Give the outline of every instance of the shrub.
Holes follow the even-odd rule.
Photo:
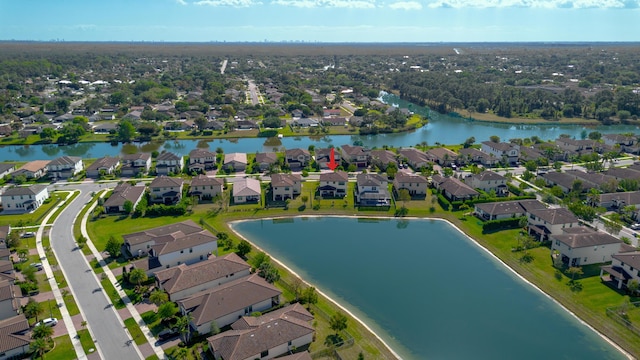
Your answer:
[[[486,222],[482,224],[483,232],[484,233],[490,232],[498,230],[520,228],[520,222],[523,217],[516,217],[514,218],[503,219],[495,220],[491,220]]]

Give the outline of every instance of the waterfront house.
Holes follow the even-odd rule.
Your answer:
[[[66,179],[71,177],[83,170],[83,160],[79,157],[67,156],[63,156],[55,159],[51,161],[47,164],[47,171],[50,178],[54,180],[61,179]]]
[[[108,175],[115,174],[117,169],[120,164],[120,159],[116,157],[111,157],[107,156],[98,159],[86,168],[86,173],[87,177],[94,178],[98,178],[103,175]]]
[[[261,185],[259,180],[251,178],[243,178],[239,179],[233,183],[233,189],[232,193],[234,204],[251,203],[259,203],[261,198]]]
[[[501,159],[496,157],[493,155],[479,150],[474,148],[464,148],[459,150],[459,155],[456,159],[456,163],[460,165],[465,165],[469,163],[474,163],[481,164],[485,166],[492,167],[499,163]]]
[[[151,165],[151,155],[148,153],[138,153],[136,154],[128,154],[123,156],[122,160],[121,175],[124,176],[136,176],[142,174],[148,173],[150,169]]]
[[[391,196],[388,190],[388,184],[386,176],[384,176],[374,173],[363,173],[357,175],[356,183],[355,202],[361,206],[366,206],[383,207],[390,206],[391,202]]]
[[[505,164],[513,165],[517,164],[519,156],[519,151],[518,147],[514,145],[509,143],[501,142],[484,141],[481,145],[481,151],[494,156],[496,158],[503,160]]]
[[[183,157],[175,154],[171,152],[163,152],[156,158],[156,175],[162,175],[177,174],[181,173],[184,166],[184,161]]]
[[[49,193],[46,185],[32,185],[27,187],[11,187],[4,191],[0,197],[4,213],[22,213],[35,211],[37,209],[49,198]]]
[[[301,193],[301,182],[302,180],[300,174],[271,174],[271,183],[272,197],[273,201],[284,201],[288,199],[292,199]]]
[[[398,155],[388,150],[370,150],[370,163],[372,168],[376,167],[385,172],[387,168],[390,164],[395,164],[397,169],[398,162],[397,159]]]
[[[484,171],[477,174],[470,175],[465,178],[464,182],[474,189],[479,189],[485,192],[489,192],[494,191],[497,196],[509,196],[509,191],[506,184],[508,180],[503,176],[498,174],[492,171]]]
[[[117,123],[113,122],[103,122],[105,123],[94,124],[92,128],[93,132],[97,134],[105,134],[116,133],[118,125]]]
[[[560,234],[552,234],[550,238],[551,242],[551,251],[553,256],[559,256],[563,264],[567,266],[583,266],[592,264],[603,263],[611,261],[614,254],[620,252],[622,241],[606,233],[597,231],[587,227],[581,226],[563,229]]]
[[[469,186],[454,177],[444,177],[436,174],[432,176],[432,186],[442,192],[445,197],[451,201],[461,201],[473,199],[479,196],[478,192]]]
[[[0,163],[0,179],[3,179],[10,174],[16,170],[16,164],[12,163]]]
[[[190,236],[196,234],[200,234],[211,235],[208,231],[204,230],[190,219],[185,221],[129,234],[123,236],[125,248],[134,256],[143,256],[147,255],[152,246],[169,241],[177,241],[186,236]]]
[[[261,172],[264,172],[270,169],[273,165],[277,163],[277,154],[273,152],[267,152],[265,153],[256,153],[254,162],[255,161],[257,163]]]
[[[349,165],[355,165],[359,169],[366,168],[369,164],[370,154],[370,150],[366,149],[361,146],[356,146],[344,145],[341,147],[342,159]]]
[[[159,270],[154,273],[157,285],[159,289],[167,292],[170,301],[178,301],[189,297],[199,292],[212,289],[234,280],[249,276],[251,267],[235,253],[230,253],[221,257],[211,257],[206,260],[189,265],[183,263],[177,266],[166,269]]]
[[[603,134],[602,137],[602,141],[607,145],[614,148],[617,144],[623,151],[628,147],[633,147],[636,141],[636,136],[632,135],[618,134]]]
[[[311,343],[314,337],[314,327],[310,324],[314,317],[303,307],[297,303],[257,317],[244,316],[231,325],[231,330],[207,338],[210,352],[215,360],[252,359],[269,359],[290,353]],[[310,360],[311,357],[307,351],[283,357],[279,359],[298,360]]]
[[[222,193],[224,184],[223,180],[206,176],[207,175],[200,174],[195,177],[191,180],[190,193],[193,196],[197,196],[201,200],[209,200]]]
[[[330,155],[332,148],[315,148],[315,161],[319,168],[320,169],[329,169],[328,165],[330,162]],[[333,149],[334,153],[334,160],[337,165],[341,165],[342,156],[339,150]]]
[[[181,201],[184,182],[184,180],[180,178],[175,178],[162,175],[164,176],[155,177],[149,185],[149,199],[150,203],[160,203],[168,205],[176,204]]]
[[[612,260],[611,264],[606,266],[602,266],[600,276],[602,277],[604,272],[609,274],[610,281],[612,281],[619,290],[628,286],[630,281],[635,280],[636,282],[640,282],[640,251],[630,251],[628,252],[623,252],[617,253],[611,256]]]
[[[256,312],[264,312],[279,304],[281,291],[266,281],[257,274],[235,280],[206,291],[195,294],[187,298],[178,301],[180,312],[184,315],[191,313],[193,319],[190,323],[191,330],[196,331],[200,334],[207,334],[211,332],[213,321],[219,329],[230,325],[242,316],[246,316]]]
[[[398,149],[399,157],[407,163],[415,170],[428,166],[430,162],[427,154],[421,151],[414,148],[402,148]]]
[[[506,201],[483,203],[478,203],[474,205],[474,212],[479,219],[486,220],[496,220],[526,216],[531,210],[546,209],[545,205],[539,201],[534,199],[525,199],[523,200]]]
[[[426,153],[430,161],[434,162],[441,166],[445,166],[448,167],[452,165],[458,157],[458,154],[451,150],[443,147],[429,149]]]
[[[188,167],[189,171],[203,172],[209,170],[216,169],[216,153],[203,149],[195,149],[189,152],[189,163]]]
[[[145,186],[134,186],[128,183],[124,182],[117,185],[109,197],[104,201],[103,206],[105,213],[120,213],[125,212],[125,204],[129,201],[132,205],[131,209],[135,209],[144,196],[145,190]]]
[[[528,233],[534,235],[538,240],[543,241],[549,240],[550,235],[555,235],[562,234],[564,229],[575,227],[579,227],[579,220],[572,212],[565,208],[546,208],[544,209],[531,209],[528,213]]]
[[[297,148],[292,149],[287,149],[285,152],[285,158],[286,162],[292,170],[296,170],[308,166],[311,160],[311,156],[308,150]]]
[[[586,191],[594,187],[591,183],[583,181],[565,172],[550,171],[550,172],[539,174],[538,177],[544,180],[548,186],[558,186],[565,193],[571,192],[575,184],[576,188],[579,184],[580,191]]]
[[[331,198],[344,198],[347,194],[348,178],[348,174],[343,171],[335,171],[337,172],[324,173],[320,174],[319,179],[319,188],[318,186],[319,195],[324,198],[328,197]]]
[[[224,168],[230,171],[236,172],[245,171],[247,164],[247,158],[246,153],[228,153],[230,154],[225,154],[224,158],[224,162],[223,164]]]
[[[28,179],[38,179],[42,177],[46,174],[47,170],[47,166],[51,160],[36,160],[27,163],[22,166],[12,174],[12,177],[15,177],[23,175]]]
[[[415,174],[400,171],[397,172],[393,181],[393,184],[396,190],[406,189],[412,197],[425,197],[427,194],[428,180],[423,176]]]
[[[28,333],[30,328],[28,321],[24,315],[24,314],[17,315],[0,320],[0,359],[21,359],[31,352],[30,344],[31,338]]]

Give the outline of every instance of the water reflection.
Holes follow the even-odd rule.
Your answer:
[[[26,145],[15,148],[16,155],[17,154],[22,157],[26,157],[30,155],[35,153],[35,148],[33,148],[28,145]]]
[[[90,151],[94,147],[96,143],[79,143],[71,145],[67,145],[60,147],[64,154],[71,156],[90,158],[92,157]]]
[[[42,149],[43,152],[51,157],[55,157],[59,154],[60,150],[60,147],[57,145],[44,145],[43,144]]]
[[[206,140],[201,140],[197,143],[196,147],[200,149],[208,149],[209,147],[209,142]]]

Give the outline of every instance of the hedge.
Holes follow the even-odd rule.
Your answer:
[[[522,219],[526,219],[526,217],[517,217],[515,218],[511,218],[495,220],[486,221],[482,226],[483,233],[485,233],[499,230],[519,228],[520,226],[520,222]]]
[[[438,192],[437,196],[438,202],[442,208],[446,211],[448,211],[451,205],[451,203],[441,194],[443,193]]]

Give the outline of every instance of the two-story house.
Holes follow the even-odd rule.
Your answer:
[[[308,166],[311,160],[311,156],[308,150],[297,148],[292,149],[287,149],[285,152],[285,160],[289,167],[293,170],[298,170]]]
[[[256,153],[255,157],[255,161],[258,165],[261,172],[264,172],[268,170],[278,161],[277,154],[273,152],[267,152],[265,153]]]
[[[103,206],[105,213],[118,213],[125,212],[127,207],[127,202],[131,202],[131,209],[134,210],[142,199],[145,192],[145,186],[134,186],[128,183],[124,182],[117,185],[109,197],[104,201]]]
[[[206,176],[206,175],[201,174],[191,179],[190,194],[193,196],[197,196],[201,200],[209,200],[222,193],[224,185],[223,180]]]
[[[199,292],[212,289],[234,280],[249,276],[251,273],[251,266],[234,253],[230,253],[220,257],[211,257],[207,260],[188,265],[184,263],[177,266],[166,269],[159,270],[154,273],[158,288],[164,291],[169,295],[169,299],[173,302],[187,298]]]
[[[49,193],[45,185],[33,185],[26,187],[12,187],[7,189],[0,197],[4,212],[12,212],[17,213],[34,211],[44,203],[49,197]]]
[[[565,229],[579,226],[579,222],[577,217],[572,212],[565,208],[547,208],[543,209],[533,209],[528,212],[528,233],[534,235],[538,240],[543,241],[549,240],[549,236],[562,234],[563,230]]]
[[[132,256],[147,256],[152,246],[161,243],[169,241],[175,241],[183,237],[201,233],[207,235],[208,231],[204,230],[190,219],[182,222],[172,224],[125,235],[123,235],[124,245]]]
[[[330,157],[332,149],[334,153],[334,161],[340,166],[342,158],[340,151],[330,148],[315,148],[315,159],[316,163],[320,169],[329,169],[328,165],[332,159]]]
[[[301,193],[301,182],[302,180],[300,174],[271,174],[271,185],[272,195],[273,201],[284,201],[288,199],[292,199]]]
[[[319,195],[324,198],[344,198],[347,194],[348,178],[348,174],[343,171],[335,171],[337,172],[324,173],[320,174],[319,179],[319,188],[318,186]]]
[[[478,197],[480,194],[476,190],[454,177],[445,177],[438,175],[432,175],[432,183],[433,187],[441,191],[444,196],[451,201],[460,201],[469,200]]]
[[[391,197],[388,188],[388,184],[386,176],[384,176],[374,173],[365,173],[363,174],[358,174],[356,180],[356,189],[355,193],[356,201],[360,206],[370,206],[379,207],[390,206],[391,202]]]
[[[466,184],[475,189],[479,189],[485,192],[495,191],[497,196],[508,196],[509,193],[507,185],[507,179],[503,176],[492,171],[484,171],[477,174],[472,174],[466,177],[464,180]]]
[[[135,176],[141,174],[145,174],[149,172],[151,165],[151,155],[148,153],[139,153],[135,154],[127,154],[122,157],[121,176]]]
[[[636,282],[640,282],[640,251],[631,251],[629,252],[622,252],[614,254],[611,257],[612,264],[606,266],[602,266],[600,276],[602,277],[605,272],[609,274],[610,280],[614,282],[617,288],[621,289],[628,286],[630,281],[635,280]]]
[[[594,230],[588,227],[580,226],[563,229],[561,233],[550,235],[552,256],[559,256],[563,264],[573,267],[608,262],[612,260],[612,256],[620,251],[623,242],[620,240],[606,233]]]
[[[5,319],[16,316],[20,311],[20,302],[21,292],[20,288],[16,285],[14,279],[9,279],[3,276],[4,277],[0,277],[0,319]]]
[[[16,170],[16,164],[14,163],[0,163],[0,179],[4,178]]]
[[[349,165],[355,165],[359,169],[365,168],[369,165],[370,157],[370,150],[366,149],[361,146],[357,146],[343,145],[341,148],[342,155],[342,159]]]
[[[510,165],[514,165],[518,163],[519,153],[518,147],[513,145],[509,143],[501,142],[484,141],[481,145],[481,151],[492,155],[496,158],[501,160]]]
[[[98,178],[103,175],[108,175],[115,174],[117,169],[120,164],[120,159],[116,157],[111,157],[107,156],[98,159],[86,168],[86,173],[87,177],[94,178]]]
[[[162,175],[177,174],[181,173],[184,166],[184,161],[183,157],[175,154],[171,152],[163,152],[159,154],[156,160],[156,171],[157,175]]]
[[[236,172],[245,171],[247,164],[247,158],[246,153],[228,153],[230,154],[225,154],[224,159],[223,167],[230,171]]]
[[[168,205],[175,204],[181,201],[184,182],[184,180],[180,178],[174,178],[163,175],[155,178],[149,185],[149,199],[150,203],[162,203]]]
[[[188,167],[189,171],[204,172],[208,170],[216,169],[216,153],[203,149],[195,149],[189,152],[189,163]]]
[[[69,178],[73,176],[77,173],[83,170],[83,162],[80,157],[68,156],[63,156],[53,160],[48,163],[47,167],[47,171],[50,178],[55,180],[60,179],[65,179]]]
[[[415,174],[400,171],[397,172],[393,181],[393,184],[396,190],[406,189],[412,197],[425,197],[427,194],[428,180],[423,176]]]

